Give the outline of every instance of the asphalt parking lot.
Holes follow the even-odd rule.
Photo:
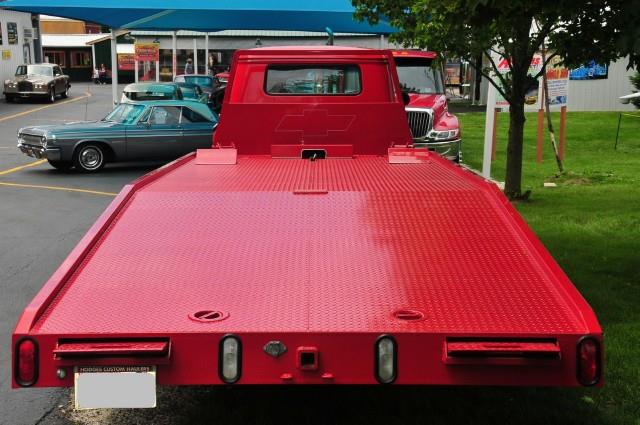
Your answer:
[[[0,423],[47,423],[47,418],[55,419],[57,406],[67,404],[67,392],[58,390],[10,390],[11,332],[21,312],[123,185],[159,165],[142,163],[108,165],[100,174],[90,175],[55,170],[45,161],[27,157],[16,148],[16,133],[19,128],[30,125],[53,124],[81,120],[101,119],[111,108],[111,86],[98,86],[90,84],[77,84],[72,87],[70,98],[52,104],[24,101],[14,104],[0,103],[0,216],[2,221],[0,243],[0,364],[2,372],[0,390]]]

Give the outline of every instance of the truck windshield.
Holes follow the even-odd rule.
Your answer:
[[[102,121],[114,122],[124,124],[132,124],[136,122],[137,118],[141,115],[145,108],[145,105],[124,104],[120,104],[109,114]]]
[[[37,65],[22,65],[18,66],[15,74],[16,76],[29,75],[53,76],[53,68],[49,66]]]
[[[432,61],[421,59],[396,59],[397,72],[402,90],[410,93],[427,94],[439,94],[444,93],[441,74],[440,71],[432,67]]]

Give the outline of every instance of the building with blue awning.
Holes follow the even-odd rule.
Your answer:
[[[204,0],[187,2],[174,0],[156,0],[152,2],[147,0],[102,0],[98,2],[90,0],[6,0],[0,3],[3,9],[64,17],[97,23],[111,28],[111,63],[117,64],[116,38],[118,34],[135,30],[172,31],[172,75],[178,75],[177,54],[177,30],[186,30],[208,32],[231,30],[313,31],[321,32],[328,28],[337,33],[361,33],[385,35],[396,31],[383,16],[375,26],[355,20],[353,16],[354,9],[350,0],[307,0],[303,2],[294,2],[287,0],[220,0],[216,1]],[[113,98],[115,103],[118,99],[117,86],[118,78],[117,67],[113,67]],[[156,65],[156,74],[160,70]]]

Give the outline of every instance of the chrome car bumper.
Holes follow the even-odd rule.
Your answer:
[[[5,97],[8,95],[14,97],[20,97],[24,98],[35,97],[45,97],[49,95],[48,91],[5,91],[2,93],[6,96]]]
[[[418,140],[414,140],[414,146],[417,148],[426,148],[432,151],[434,151],[448,159],[456,161],[460,160],[461,156],[461,139],[451,140],[438,142],[434,142]]]
[[[40,159],[45,159],[55,161],[59,161],[61,158],[61,152],[59,148],[46,148],[42,146],[39,146],[22,143],[18,143],[17,147],[21,150],[20,151],[29,156]]]

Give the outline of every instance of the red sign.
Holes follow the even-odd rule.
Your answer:
[[[135,55],[135,59],[143,62],[148,61],[155,62],[159,60],[159,43],[134,43]]]
[[[135,58],[133,54],[118,54],[117,56],[118,66],[118,70],[125,71],[131,71],[135,69]]]

